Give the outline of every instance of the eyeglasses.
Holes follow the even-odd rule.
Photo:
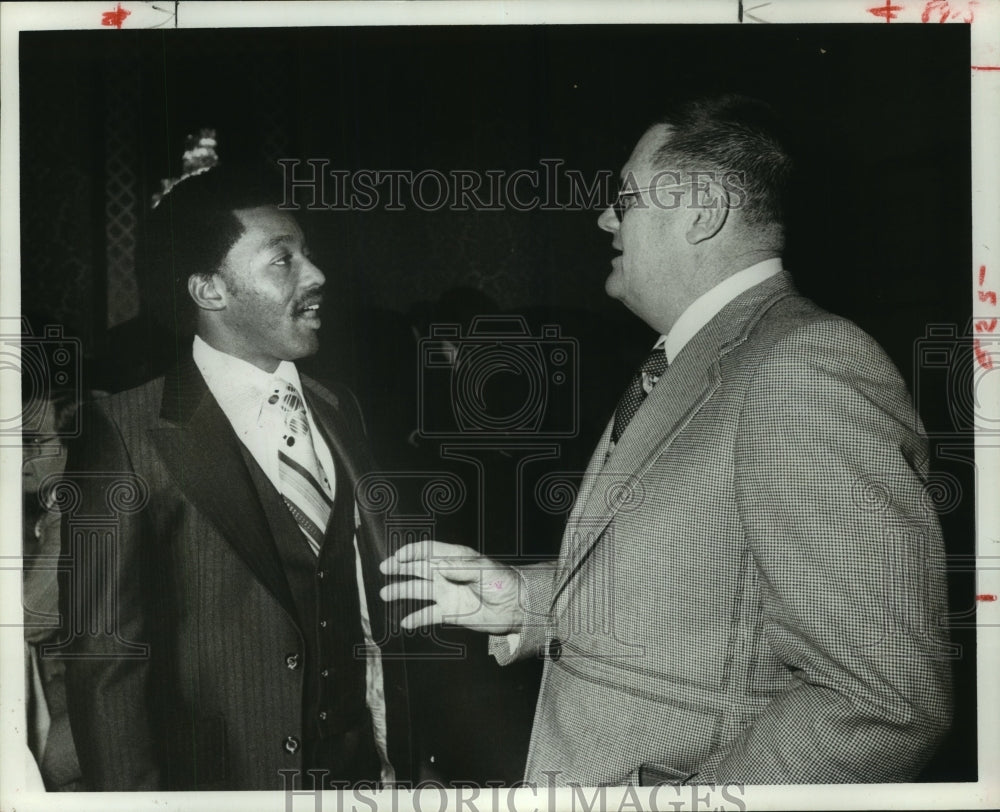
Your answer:
[[[658,183],[644,187],[620,190],[617,194],[616,199],[612,202],[611,207],[619,224],[622,222],[626,212],[635,207],[640,194],[649,191],[660,188],[667,188],[687,186],[689,184],[671,183]],[[666,209],[676,208],[676,199],[673,205],[664,206],[660,204],[658,207]]]

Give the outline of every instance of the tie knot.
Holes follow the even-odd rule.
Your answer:
[[[269,403],[277,402],[282,413],[285,425],[291,435],[284,437],[289,446],[293,443],[287,441],[293,436],[304,437],[309,435],[308,419],[303,400],[295,386],[287,382],[277,383],[278,391],[269,397]]]
[[[285,414],[295,414],[304,411],[304,404],[298,391],[293,384],[284,382],[279,395],[280,407]]]

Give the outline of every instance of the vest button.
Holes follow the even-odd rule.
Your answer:
[[[326,628],[328,624],[329,623],[325,620],[321,620],[318,625],[322,628]]]
[[[296,670],[299,666],[299,656],[297,653],[293,653],[286,656],[286,665],[289,670]]]
[[[327,678],[329,675],[329,670],[327,669],[323,669],[320,673],[320,674],[323,678]]]
[[[555,662],[560,659],[562,651],[562,642],[557,638],[552,638],[548,644],[548,656],[551,661]]]
[[[292,736],[288,736],[284,742],[284,748],[288,753],[293,754],[297,752],[299,748],[299,743],[298,739]]]
[[[322,711],[318,713],[320,721],[324,721],[327,719],[328,715],[326,711]]]

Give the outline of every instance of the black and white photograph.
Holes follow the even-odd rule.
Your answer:
[[[26,809],[462,809],[988,808],[997,804],[997,665],[1000,438],[997,223],[1000,28],[989,2],[827,3],[826,19],[794,14],[797,3],[687,3],[645,4],[413,3],[3,3],[2,258],[2,610],[3,808]]]

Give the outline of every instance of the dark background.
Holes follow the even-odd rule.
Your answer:
[[[941,513],[950,556],[973,554],[972,440],[968,424],[971,236],[968,26],[576,26],[58,32],[21,34],[22,306],[36,332],[54,323],[83,342],[87,386],[113,392],[161,372],[172,352],[150,315],[165,304],[143,300],[142,235],[150,198],[162,178],[178,176],[185,135],[214,126],[224,161],[324,158],[336,169],[539,170],[541,159],[558,159],[590,180],[602,169],[617,172],[644,128],[674,94],[721,90],[746,92],[770,100],[788,120],[799,165],[785,263],[806,295],[859,323],[883,344],[910,384],[931,437],[932,468],[942,488]],[[597,211],[424,212],[408,205],[404,211],[302,212],[300,218],[327,282],[329,304],[320,354],[302,366],[313,375],[343,379],[354,387],[367,413],[374,448],[388,470],[453,471],[469,488],[468,502],[449,516],[433,516],[437,535],[518,559],[556,554],[565,515],[517,496],[552,471],[581,471],[627,379],[655,337],[602,291],[611,256],[610,236],[596,228]],[[521,314],[533,335],[548,323],[576,342],[579,369],[571,382],[580,414],[574,434],[552,442],[529,438],[480,450],[419,435],[418,382],[425,373],[417,341],[435,321],[468,324],[474,315]],[[518,780],[524,761],[539,672],[537,662],[498,670],[486,656],[484,638],[440,629],[424,653],[446,653],[440,642],[466,645],[464,656],[414,663],[416,707],[425,730],[425,773],[454,781]],[[950,576],[957,705],[954,732],[926,773],[934,780],[976,780],[973,573],[953,572]],[[503,414],[525,381],[499,375],[494,407]],[[518,460],[537,452],[550,458],[527,465],[522,486],[515,479]],[[448,410],[448,393],[432,385],[427,403]]]

